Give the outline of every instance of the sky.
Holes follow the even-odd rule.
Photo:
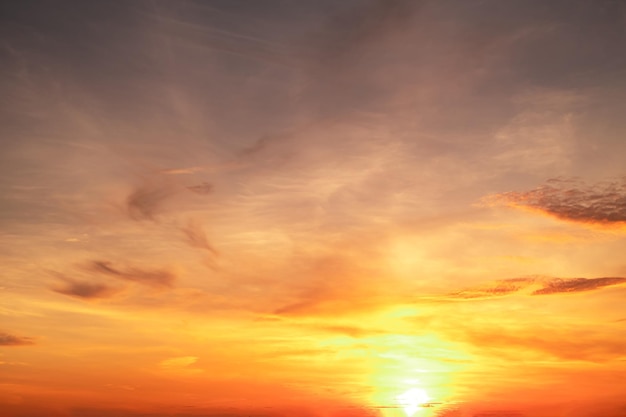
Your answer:
[[[42,1],[0,1],[0,413],[8,417],[618,417],[626,415],[626,23],[626,3],[619,0],[315,0]]]

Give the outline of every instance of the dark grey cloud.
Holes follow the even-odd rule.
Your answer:
[[[18,346],[33,345],[34,343],[33,338],[19,336],[4,332],[0,332],[0,346]]]
[[[89,271],[123,280],[137,283],[154,287],[171,287],[177,277],[172,272],[162,269],[144,269],[133,267],[129,267],[121,268],[113,265],[111,262],[99,260],[93,260],[86,267]]]
[[[60,285],[52,288],[53,291],[66,295],[90,300],[108,298],[119,292],[119,289],[109,285],[102,283],[76,280],[65,277],[59,276],[63,283]]]
[[[535,209],[563,220],[586,223],[613,224],[626,222],[626,179],[598,183],[589,185],[580,180],[572,179],[549,179],[547,183],[533,190],[522,192],[508,192],[489,197],[488,201],[499,204]]]

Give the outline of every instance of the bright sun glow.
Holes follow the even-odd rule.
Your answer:
[[[418,388],[412,388],[396,397],[398,403],[403,409],[408,417],[410,417],[414,415],[420,406],[428,402],[430,398],[426,392],[422,389]]]

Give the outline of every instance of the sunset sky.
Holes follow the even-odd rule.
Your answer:
[[[0,413],[2,417],[626,417],[626,2],[619,0],[268,0],[40,1],[22,0],[0,2]]]

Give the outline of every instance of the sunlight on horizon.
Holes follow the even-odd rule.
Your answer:
[[[414,387],[397,396],[396,398],[399,404],[403,409],[407,417],[412,417],[423,404],[427,403],[430,399],[427,393],[422,389]]]

